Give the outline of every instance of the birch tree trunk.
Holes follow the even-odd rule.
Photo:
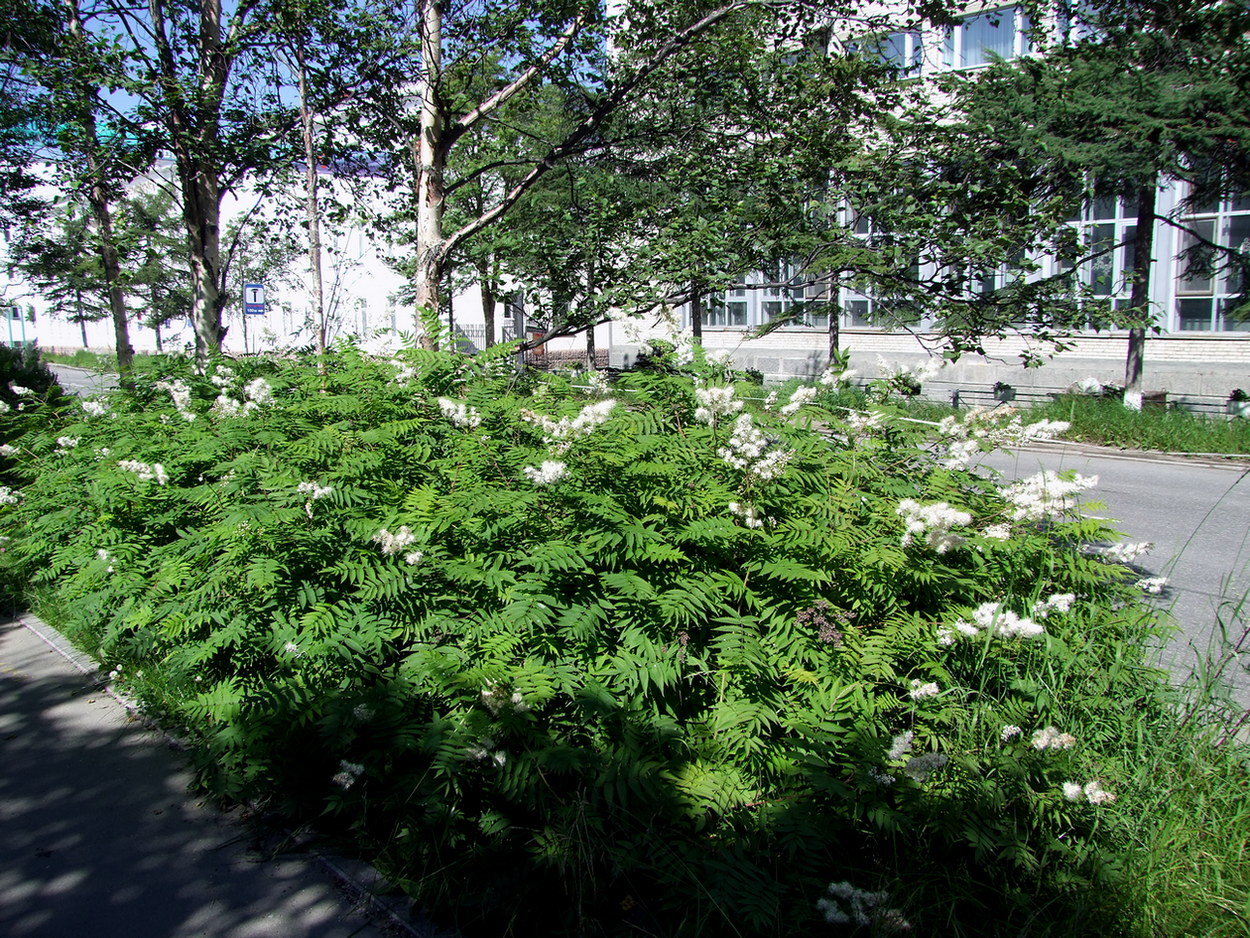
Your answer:
[[[98,248],[103,268],[114,332],[114,337],[119,373],[123,381],[129,380],[134,354],[129,338],[127,309],[118,253],[113,230],[108,188],[104,177],[105,169],[100,159],[95,114],[98,89],[90,86],[88,79],[75,81],[78,86],[75,91],[81,110],[78,116],[83,134],[83,147],[88,173],[87,196],[97,230]],[[77,51],[84,49],[86,41],[77,0],[65,0],[69,36]]]
[[[439,98],[439,86],[442,57],[442,11],[439,0],[421,0],[421,75],[418,82],[421,104],[419,131],[413,154],[417,171],[416,214],[417,261],[414,279],[416,325],[423,348],[435,348],[436,343],[425,327],[425,317],[435,322],[440,309],[440,285],[445,265],[443,222],[446,153],[442,144],[444,120]]]
[[[196,336],[196,362],[201,368],[212,354],[219,352],[226,332],[220,321],[224,304],[220,234],[221,191],[220,122],[226,84],[238,50],[239,21],[231,25],[232,42],[228,48],[222,36],[222,0],[192,0],[187,16],[198,16],[198,28],[193,34],[197,60],[192,97],[188,99],[166,18],[167,0],[147,0],[150,23],[145,28],[150,34],[156,55],[150,61],[157,90],[155,97],[174,158],[182,198],[183,222],[187,233],[189,261],[193,285],[192,322]],[[235,18],[245,17],[253,4],[244,0],[235,8]]]
[[[313,311],[317,342],[318,356],[325,356],[327,326],[325,315],[319,204],[317,166],[314,139],[313,116],[308,106],[306,69],[302,36],[296,43],[297,76],[300,101],[300,115],[306,162],[306,207],[309,236],[309,261],[313,284]]]

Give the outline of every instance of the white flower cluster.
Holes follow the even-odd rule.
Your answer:
[[[318,500],[332,494],[333,490],[333,486],[322,486],[318,483],[310,481],[306,481],[299,484],[297,489],[299,493],[307,496],[311,500]]]
[[[1032,607],[1032,616],[1042,619],[1048,618],[1052,612],[1067,613],[1076,598],[1074,593],[1057,593],[1051,595],[1044,600],[1037,600]]]
[[[103,416],[109,413],[109,406],[104,400],[83,400],[80,405],[85,414],[92,417]]]
[[[63,453],[68,451],[77,447],[80,441],[80,437],[66,436],[57,437],[57,451]]]
[[[914,732],[909,730],[892,738],[891,746],[886,755],[886,761],[893,762],[900,760],[909,752],[914,740]]]
[[[158,463],[149,464],[136,460],[122,460],[117,463],[118,467],[126,471],[136,474],[141,481],[155,481],[162,486],[168,484],[169,478],[162,464]]]
[[[249,402],[262,406],[272,404],[274,397],[272,388],[266,379],[259,377],[245,385],[244,393]]]
[[[559,461],[544,461],[540,467],[524,467],[523,471],[533,484],[539,486],[545,486],[555,483],[567,475],[567,464]]]
[[[455,401],[440,396],[438,403],[440,409],[446,419],[456,426],[462,428],[474,429],[481,425],[481,417],[476,408],[471,407],[464,402]]]
[[[1014,423],[1008,426],[1012,432],[1018,435],[1019,443],[1040,442],[1046,442],[1056,439],[1070,428],[1070,423],[1065,421],[1057,421],[1044,420],[1026,425],[1017,430]]]
[[[101,548],[96,550],[97,559],[105,563],[107,573],[114,573],[114,558],[107,549]]]
[[[1076,495],[1095,486],[1099,477],[1073,474],[1071,478],[1063,478],[1051,470],[1046,470],[1009,486],[1003,492],[1004,497],[1014,505],[1013,518],[1017,521],[1040,521],[1049,517],[1056,517],[1074,508]]]
[[[830,897],[817,900],[816,906],[823,914],[826,921],[831,924],[848,924],[853,922],[860,926],[868,926],[878,921],[889,930],[901,932],[910,931],[911,927],[897,910],[881,908],[890,896],[884,892],[873,892],[857,889],[847,882],[829,884],[828,890]]]
[[[557,421],[545,416],[528,411],[521,411],[522,418],[541,426],[547,443],[559,451],[565,449],[570,441],[576,438],[588,436],[609,419],[617,404],[616,400],[610,398],[593,404],[585,405],[575,418],[564,417]]]
[[[0,485],[0,505],[12,505],[17,503],[21,496],[20,492],[4,485]]]
[[[190,407],[191,397],[191,390],[182,380],[156,382],[156,387],[168,391],[175,407],[181,416],[188,422],[194,421],[196,416]]]
[[[727,507],[731,513],[743,519],[743,523],[747,528],[756,529],[764,527],[766,523],[771,523],[771,520],[759,513],[754,507],[749,505],[745,506],[737,502],[730,502]]]
[[[396,373],[394,377],[395,382],[399,384],[403,384],[415,377],[417,373],[417,369],[398,358],[391,359],[390,364],[396,368]]]
[[[981,536],[989,539],[1005,541],[1011,539],[1011,528],[1010,524],[1005,522],[988,526],[981,532]]]
[[[340,765],[340,771],[332,777],[332,782],[336,785],[345,790],[350,788],[364,771],[364,766],[360,764],[350,762],[346,760],[341,760]]]
[[[288,640],[283,647],[283,652],[293,658],[298,658],[304,654],[296,642]]]
[[[792,451],[780,448],[768,449],[769,440],[753,425],[751,414],[743,413],[736,419],[733,432],[726,446],[718,449],[718,454],[726,463],[745,472],[748,476],[768,481],[780,476],[793,455]]]
[[[415,542],[416,538],[407,525],[400,527],[396,533],[392,534],[384,528],[379,530],[373,537],[373,541],[381,546],[383,554],[388,556],[397,554],[405,551],[408,546]],[[404,559],[408,565],[416,565],[423,557],[423,553],[419,551],[404,552]]]
[[[939,644],[945,646],[953,645],[959,638],[974,638],[986,632],[1002,639],[1021,638],[1035,638],[1044,634],[1043,627],[1029,618],[1023,617],[1003,608],[1003,604],[998,602],[988,602],[980,605],[972,614],[973,622],[970,623],[963,619],[957,620],[952,627],[938,627],[937,638]]]
[[[887,787],[894,784],[896,780],[893,776],[875,766],[869,766],[867,770],[868,776],[878,785],[882,787]]]
[[[15,384],[10,384],[10,389],[15,395],[20,396],[29,397],[34,395],[34,391],[29,388]]]
[[[1076,738],[1068,733],[1061,733],[1052,724],[1035,732],[1031,742],[1033,748],[1040,751],[1054,751],[1071,749],[1076,743]]]
[[[1154,547],[1152,542],[1132,542],[1115,544],[1102,550],[1102,556],[1112,561],[1127,564],[1135,561]]]
[[[220,389],[226,389],[233,381],[235,376],[233,369],[228,366],[222,365],[218,365],[215,370],[215,374],[210,377],[210,382]]]
[[[528,712],[530,708],[529,704],[525,702],[523,695],[518,691],[513,691],[510,695],[493,682],[488,682],[480,694],[481,702],[495,717],[506,708],[519,713]]]
[[[609,380],[606,374],[597,370],[593,370],[585,373],[586,387],[592,394],[605,396],[611,393],[612,388]]]
[[[249,414],[273,402],[273,390],[264,378],[257,378],[244,386],[242,399],[236,399],[223,392],[215,401],[211,411],[216,417],[227,417]],[[234,374],[227,368],[222,368],[212,380],[218,387],[227,388]],[[223,382],[222,373],[227,375]]]
[[[779,413],[783,416],[789,416],[795,413],[805,404],[815,399],[819,390],[813,386],[800,386],[793,392],[788,403],[780,408]]]
[[[4,456],[8,457],[15,456],[21,451],[16,447],[9,444],[0,444],[0,456]]]
[[[1021,736],[1023,731],[1018,725],[1010,724],[1003,727],[1000,736],[1002,742],[1008,742],[1017,737]]]
[[[1068,801],[1077,802],[1083,798],[1093,805],[1098,805],[1116,801],[1116,795],[1103,789],[1099,780],[1095,779],[1082,786],[1076,782],[1064,782],[1062,788],[1064,796]]]
[[[0,399],[0,414],[8,413],[12,409],[8,403],[2,399]]]
[[[890,381],[913,381],[918,384],[936,377],[947,364],[946,360],[930,357],[921,364],[913,367],[909,367],[897,361],[889,361],[879,354],[877,360],[880,377]]]
[[[743,408],[744,403],[734,398],[734,388],[730,386],[718,387],[696,388],[695,393],[699,405],[696,409],[694,417],[705,424],[715,425],[719,422],[719,418],[738,412]]]
[[[467,757],[476,761],[492,761],[496,766],[501,767],[506,763],[507,757],[506,752],[496,749],[497,743],[492,737],[484,737],[481,741],[481,745],[467,747],[465,751]]]
[[[993,411],[978,408],[968,412],[962,422],[955,416],[948,416],[938,423],[938,432],[942,447],[936,454],[940,465],[952,470],[966,469],[977,454],[981,451],[1055,439],[1069,428],[1068,422],[1043,420],[1027,425],[1010,409]]]
[[[924,782],[935,771],[945,766],[949,761],[949,757],[941,753],[931,752],[912,757],[903,768],[903,773],[917,782]]]
[[[936,682],[929,682],[925,683],[918,679],[912,679],[910,683],[909,697],[913,700],[919,700],[937,696],[940,692],[940,688]]]
[[[705,361],[710,365],[723,368],[728,366],[733,362],[734,355],[733,351],[726,348],[709,350],[705,354]]]
[[[310,481],[299,483],[297,490],[301,495],[306,495],[305,511],[309,518],[313,518],[313,502],[333,494],[333,486],[322,486],[318,483]]]
[[[848,368],[840,370],[831,367],[824,370],[819,377],[819,381],[821,385],[828,387],[838,386],[844,384],[848,384],[857,376],[858,372],[853,369]]]
[[[972,523],[972,517],[970,513],[953,509],[946,501],[924,506],[912,499],[901,501],[895,512],[904,519],[905,529],[901,545],[908,548],[918,536],[923,536],[925,545],[940,554],[965,542],[964,538],[950,532],[953,527],[963,527]]]
[[[852,437],[857,438],[869,435],[882,427],[883,414],[879,411],[868,412],[854,411],[849,411],[844,418],[847,427]]]
[[[1165,577],[1148,577],[1140,579],[1135,583],[1135,587],[1142,590],[1146,593],[1154,595],[1160,595],[1169,580]]]
[[[944,443],[945,449],[938,457],[938,464],[943,468],[955,471],[967,469],[971,464],[973,459],[981,453],[981,443],[975,439],[954,439]]]

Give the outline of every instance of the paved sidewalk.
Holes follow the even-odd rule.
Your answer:
[[[307,854],[260,855],[247,846],[255,838],[249,827],[187,795],[190,776],[181,757],[162,736],[144,729],[119,702],[101,690],[98,677],[79,670],[90,661],[78,655],[78,667],[50,644],[60,638],[48,629],[46,639],[32,630],[43,625],[33,620],[0,623],[0,934],[8,938],[180,938],[200,935],[215,938],[378,938],[409,933],[379,913],[371,922],[322,862]]]

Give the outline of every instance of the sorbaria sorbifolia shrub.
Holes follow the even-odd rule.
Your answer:
[[[472,932],[794,934],[841,922],[936,934],[957,919],[966,934],[1034,921],[1038,901],[1096,918],[1114,869],[1103,831],[1126,803],[1115,726],[1138,680],[1146,630],[1121,563],[1087,550],[1110,534],[1077,507],[1089,479],[1042,475],[1008,487],[967,468],[982,447],[1063,429],[1025,426],[1018,416],[983,415],[934,429],[841,407],[837,378],[779,399],[705,361],[686,374],[661,365],[622,377],[519,375],[502,352],[480,359],[414,350],[380,361],[343,346],[324,370],[311,361],[217,363],[203,376],[171,360],[164,377],[83,405],[71,418],[12,435],[1,458],[14,483],[0,495],[7,573],[29,580],[44,609],[191,741],[206,785],[230,796],[263,800],[350,834],[425,901]]]

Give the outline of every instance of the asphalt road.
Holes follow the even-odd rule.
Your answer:
[[[64,390],[68,392],[83,395],[88,395],[103,390],[116,387],[116,374],[102,373],[89,369],[53,363],[48,363],[48,367],[52,370]]]
[[[1098,486],[1086,493],[1087,514],[1109,518],[1128,541],[1151,541],[1156,547],[1134,563],[1147,576],[1166,576],[1169,584],[1156,601],[1171,614],[1179,631],[1160,658],[1179,677],[1184,678],[1205,655],[1218,654],[1242,638],[1243,653],[1229,666],[1228,677],[1242,706],[1250,706],[1250,639],[1242,636],[1250,624],[1250,464],[1122,454],[1100,448],[1064,444],[1008,453],[993,453],[983,462],[1011,478],[1026,477],[1044,468],[1099,476]]]

